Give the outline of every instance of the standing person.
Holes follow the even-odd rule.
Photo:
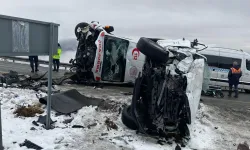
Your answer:
[[[32,70],[31,71],[33,74],[35,70],[35,72],[36,72],[40,71],[38,69],[38,56],[29,56],[30,66]],[[34,66],[34,62],[35,64],[35,69]]]
[[[233,66],[234,67],[230,68],[230,70],[228,74],[229,86],[229,95],[227,96],[231,97],[232,91],[232,86],[234,86],[235,96],[233,97],[238,98],[238,88],[239,80],[242,75],[242,72],[237,62],[235,62],[237,61],[233,62]]]
[[[58,42],[58,45],[57,54],[53,55],[53,59],[54,69],[53,71],[57,71],[58,73],[59,69],[60,61],[60,57],[62,50],[60,45]]]

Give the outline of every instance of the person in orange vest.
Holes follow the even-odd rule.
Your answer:
[[[242,74],[242,72],[237,62],[235,62],[237,61],[233,62],[233,66],[234,67],[230,68],[229,74],[228,72],[229,88],[229,95],[227,96],[231,97],[232,92],[232,88],[234,85],[235,96],[233,97],[238,98],[238,89],[239,79],[241,78]]]

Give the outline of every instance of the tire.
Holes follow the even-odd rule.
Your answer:
[[[133,130],[134,130],[138,129],[137,125],[135,121],[135,119],[132,115],[131,110],[131,106],[129,106],[131,105],[127,106],[123,109],[122,114],[122,121],[124,125],[125,125],[129,128]]]
[[[89,25],[88,23],[82,22],[78,24],[77,24],[74,31],[75,31],[75,35],[77,38],[78,33],[77,35],[77,31],[78,27],[83,28]]]
[[[250,93],[250,90],[245,90],[246,93]]]
[[[169,53],[168,51],[167,51],[162,47],[155,42],[147,38],[143,37],[141,37],[138,42],[137,44],[137,48],[145,55],[151,59],[155,61],[159,61],[165,63],[168,61]]]

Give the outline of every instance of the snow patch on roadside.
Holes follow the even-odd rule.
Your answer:
[[[3,141],[5,148],[13,150],[18,149],[27,149],[25,146],[20,148],[19,144],[23,142],[27,139],[44,148],[45,149],[58,149],[65,150],[70,149],[75,150],[80,149],[84,150],[91,149],[107,149],[111,150],[124,149],[124,150],[131,149],[141,150],[148,149],[157,150],[174,149],[176,145],[174,143],[170,145],[167,144],[163,145],[157,144],[157,139],[136,133],[136,132],[127,128],[121,121],[121,114],[117,111],[109,111],[97,110],[96,107],[88,106],[90,107],[84,107],[77,112],[67,116],[64,115],[56,116],[54,111],[51,112],[51,118],[53,121],[57,121],[54,125],[56,128],[52,130],[47,130],[40,126],[38,127],[32,124],[32,121],[37,121],[39,115],[27,118],[21,117],[16,117],[13,113],[17,105],[31,105],[39,102],[36,96],[37,92],[31,90],[27,90],[14,88],[0,88],[1,93],[0,97],[2,104],[2,106]],[[191,131],[191,139],[186,147],[181,150],[200,149],[217,149],[212,146],[217,137],[209,120],[204,118],[211,117],[208,113],[211,109],[207,106],[202,104],[198,112],[196,120]],[[131,96],[124,96],[120,94],[113,95],[105,92],[105,88],[96,94],[85,90],[86,93],[90,93],[89,96],[99,97],[103,94],[109,94],[108,98],[117,102],[122,101],[120,104],[128,102]],[[114,129],[108,130],[107,126],[104,121],[109,118],[118,126],[118,130]],[[84,128],[72,128],[73,125],[78,125]],[[66,124],[65,121],[71,119],[72,121]],[[39,92],[44,96],[46,96],[46,93]],[[36,130],[30,130],[33,126]]]

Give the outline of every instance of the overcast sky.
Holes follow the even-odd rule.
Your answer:
[[[44,21],[48,21],[58,23],[60,24],[59,31],[59,39],[70,38],[74,37],[74,29],[76,24],[80,22],[89,22],[93,20],[98,21],[103,25],[113,25],[115,29],[114,33],[121,36],[134,37],[146,36],[151,37],[161,37],[173,39],[185,37],[187,39],[192,40],[197,37],[200,42],[208,44],[216,44],[220,46],[243,49],[250,52],[250,0],[66,0],[0,0],[0,14]]]

